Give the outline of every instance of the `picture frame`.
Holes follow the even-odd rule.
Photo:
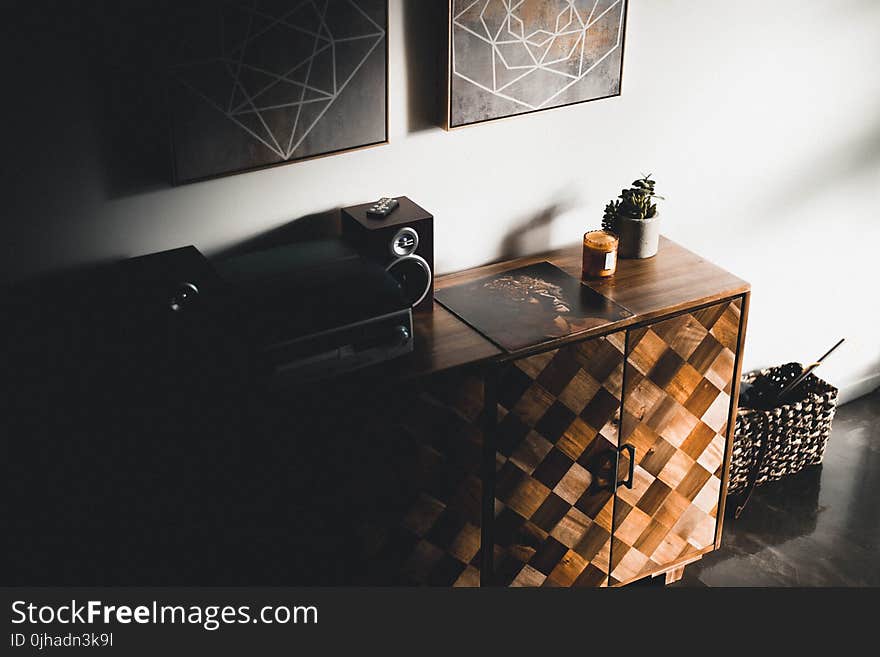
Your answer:
[[[227,36],[230,20],[248,47],[224,49],[213,57],[192,57],[192,51],[175,52],[168,67],[166,100],[170,117],[172,178],[176,185],[275,167],[389,144],[388,0],[329,0],[324,18],[315,14],[316,3],[289,0],[289,6],[275,2],[272,13],[244,2],[239,5],[218,3],[218,16],[181,21],[179,40],[204,41],[203,29]],[[310,76],[324,76],[317,83]],[[230,104],[221,103],[225,94]],[[220,21],[218,30],[211,21]],[[251,15],[243,21],[242,13]]]
[[[628,0],[525,0],[509,3],[499,0],[448,0],[448,53],[446,65],[446,97],[443,127],[449,131],[480,124],[618,96],[622,93],[623,69]]]

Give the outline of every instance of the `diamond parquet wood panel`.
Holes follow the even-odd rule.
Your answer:
[[[601,586],[625,584],[706,551],[714,542],[723,473],[729,405],[733,382],[741,302],[736,299],[638,328],[580,342],[507,363],[499,372],[495,462],[494,583],[506,586]],[[414,465],[401,470],[412,480],[394,529],[382,531],[382,545],[373,558],[393,565],[393,584],[480,586],[482,463],[484,381],[478,373],[433,377],[398,420],[416,444]],[[629,443],[636,449],[633,489],[620,486],[613,492],[617,447]],[[619,481],[628,477],[628,456],[622,451],[616,475]]]
[[[518,360],[504,367],[499,386],[495,543],[495,581],[502,586],[605,586],[609,579],[613,497],[612,489],[622,390],[624,331]]]
[[[621,444],[633,444],[636,453],[633,488],[618,487],[614,510],[610,576],[612,586],[633,581],[702,552],[714,544],[722,482],[729,411],[740,322],[741,302],[738,298],[630,331],[627,345],[624,408],[621,430]],[[629,468],[628,456],[621,454],[618,477],[625,478]]]
[[[482,484],[480,473],[483,433],[480,426],[484,391],[482,378],[476,375],[437,375],[428,383],[397,392],[406,401],[396,404],[396,421],[385,430],[400,436],[405,448],[387,456],[394,464],[385,475],[399,479],[392,498],[381,502],[377,514],[363,519],[366,573],[358,583],[368,585],[441,586],[480,586],[481,508]]]

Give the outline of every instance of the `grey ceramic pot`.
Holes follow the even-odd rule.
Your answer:
[[[660,231],[660,216],[658,212],[653,218],[645,220],[638,220],[622,217],[618,218],[616,224],[619,240],[619,257],[640,259],[649,258],[655,255],[658,250]]]

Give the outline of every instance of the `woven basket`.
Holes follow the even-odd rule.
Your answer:
[[[821,463],[830,433],[837,402],[838,389],[810,373],[800,386],[800,399],[769,410],[742,409],[738,411],[731,462],[728,493],[737,493],[800,471],[807,466]],[[783,366],[746,374],[743,378],[744,382],[752,383],[761,375],[769,377],[781,389],[791,378],[791,369]],[[763,441],[767,441],[766,450],[762,450]]]

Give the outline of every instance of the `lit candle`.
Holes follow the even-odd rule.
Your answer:
[[[582,279],[600,278],[612,276],[616,270],[618,246],[618,238],[612,233],[602,230],[595,230],[585,234],[583,240],[583,258]]]

